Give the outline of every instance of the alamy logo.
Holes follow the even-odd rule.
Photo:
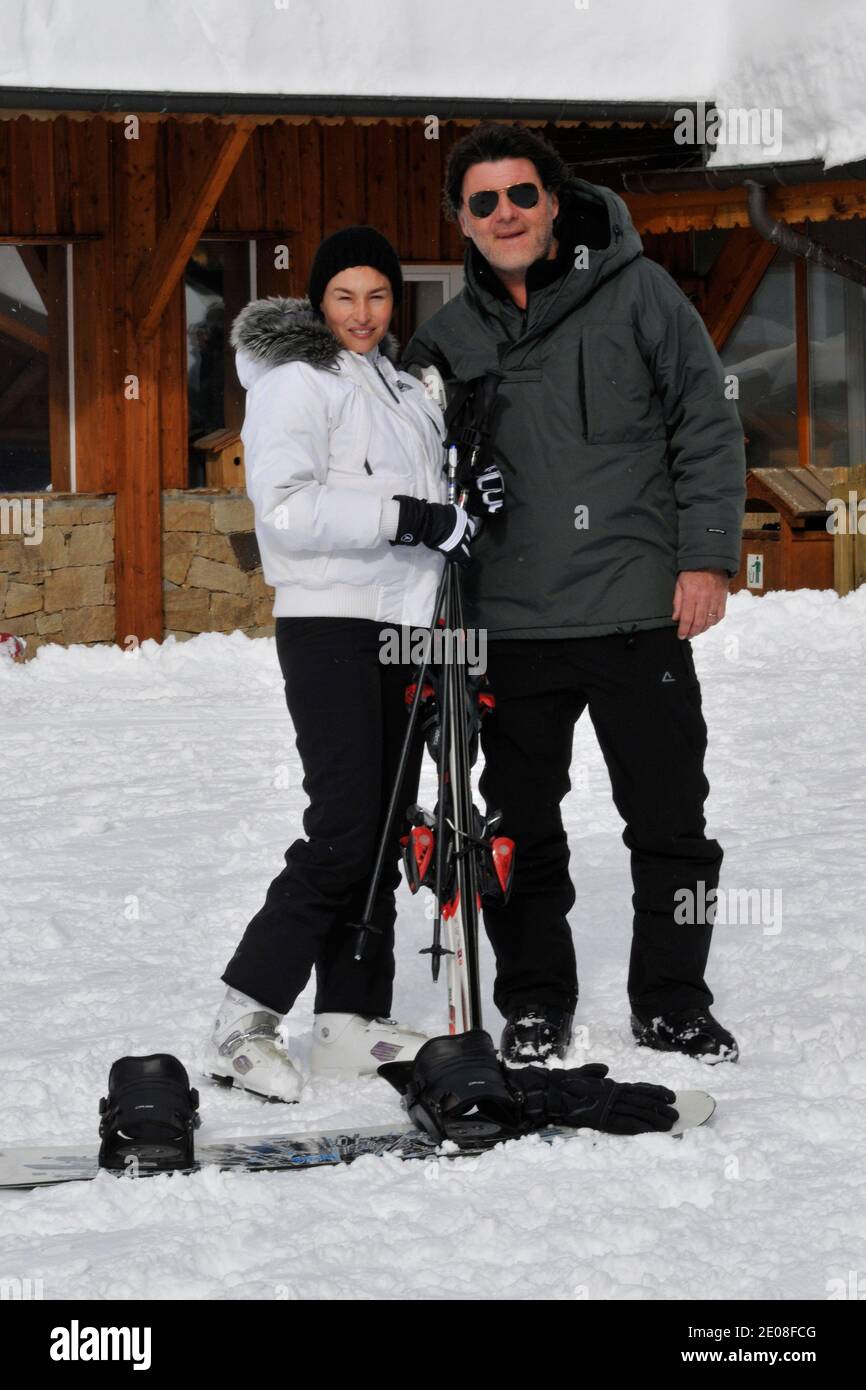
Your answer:
[[[847,504],[843,498],[831,497],[825,505],[830,514],[826,523],[827,532],[834,534],[866,535],[866,498],[861,498],[855,490],[849,488]]]
[[[43,500],[26,498],[0,498],[0,534],[22,536],[26,545],[40,544],[43,537]]]
[[[402,664],[417,667],[424,662],[432,662],[436,665],[454,664],[469,667],[475,674],[483,674],[487,668],[487,629],[455,629],[438,627],[432,632],[428,629],[402,627],[398,628],[382,628],[379,633],[380,645],[379,660],[384,665]]]
[[[695,110],[681,107],[674,112],[674,141],[679,144],[704,144],[714,147],[721,145],[746,146],[760,146],[776,154],[782,150],[782,110],[778,108],[720,108],[699,100]]]
[[[151,1365],[151,1327],[101,1327],[87,1326],[81,1327],[77,1319],[73,1319],[69,1327],[55,1327],[51,1333],[50,1358],[57,1361],[132,1361],[134,1370],[148,1370]]]
[[[44,1286],[42,1277],[33,1278],[12,1276],[0,1278],[0,1301],[21,1301],[42,1300],[44,1296]]]
[[[782,929],[782,891],[778,888],[707,889],[705,881],[699,879],[695,890],[683,888],[674,892],[674,921],[681,925],[761,925],[763,935],[777,935]]]

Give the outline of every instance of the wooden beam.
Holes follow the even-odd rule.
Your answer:
[[[56,492],[68,491],[71,485],[69,407],[69,345],[67,300],[66,247],[52,245],[47,252],[48,282],[44,299],[50,329],[48,350],[49,384],[48,402],[49,406],[50,460],[52,490]]]
[[[113,224],[116,173],[122,168],[130,141],[116,144],[118,127],[102,121],[89,125],[70,122],[68,134],[69,204],[73,224],[87,232],[106,231],[73,247],[72,301],[75,398],[76,488],[81,492],[113,494],[116,490],[116,469],[123,439],[123,356],[119,339],[122,326],[115,284],[116,269]]]
[[[834,587],[840,596],[844,596],[866,582],[866,536],[846,525],[843,529],[833,534],[834,566]],[[866,497],[866,463],[848,467],[840,467],[833,470],[834,482],[834,495],[844,500],[846,504],[846,521],[849,492],[855,493],[855,505]]]
[[[48,245],[74,243],[93,241],[101,241],[103,237],[102,233],[75,233],[70,232],[54,234],[32,233],[0,233],[0,244],[25,245]]]
[[[812,460],[811,400],[809,366],[809,326],[807,262],[798,256],[794,261],[796,369],[798,453],[801,467],[810,467]]]
[[[128,345],[128,361],[133,362],[138,394],[126,400],[124,409],[125,441],[117,465],[117,488],[115,510],[116,641],[126,648],[130,636],[140,642],[150,638],[161,641],[164,635],[161,568],[162,556],[159,445],[158,339]]]
[[[186,309],[184,286],[179,284],[170,298],[162,318],[158,340],[160,344],[159,373],[159,445],[162,489],[171,488],[186,489],[191,485],[188,456],[188,369]]]
[[[201,177],[176,203],[168,224],[163,228],[156,246],[143,260],[131,291],[133,329],[143,342],[152,339],[156,332],[165,307],[175,287],[179,283],[192,251],[202,232],[255,127],[255,120],[240,118],[220,136],[212,160],[202,172]]]
[[[272,241],[276,238],[287,240],[298,235],[297,229],[287,230],[280,224],[271,229],[206,229],[202,233],[198,240],[202,242]]]
[[[231,326],[249,298],[249,269],[248,248],[243,245],[225,247],[223,290],[225,339],[227,343]],[[235,370],[225,371],[224,386],[224,427],[240,429],[243,423],[245,411],[245,391],[240,387]],[[184,417],[184,446],[187,438],[187,423]],[[184,370],[183,381],[186,386],[186,374]],[[235,360],[232,354],[232,368]],[[187,481],[182,486],[189,486]]]
[[[705,230],[713,228],[749,227],[746,188],[734,187],[727,189],[701,189],[643,194],[625,193],[621,194],[628,207],[638,232],[662,233],[668,231]],[[809,220],[818,222],[832,218],[842,220],[854,217],[866,217],[866,180],[830,181],[793,186],[768,188],[768,209],[772,215],[786,222]]]
[[[704,318],[716,348],[720,351],[756,289],[777,251],[776,245],[767,241],[751,228],[738,228],[731,231],[707,279]]]
[[[0,311],[0,335],[5,335],[25,344],[29,347],[40,352],[46,352],[48,348],[48,336],[46,332],[39,329],[18,319],[13,315]]]
[[[866,534],[862,534],[858,528],[857,532],[853,537],[853,574],[852,581],[854,589],[866,584]],[[850,470],[850,484],[854,489],[860,500],[866,499],[866,463],[854,466]]]
[[[159,439],[159,373],[160,335],[141,335],[135,315],[134,289],[140,269],[153,263],[152,251],[156,241],[156,193],[160,128],[142,123],[137,141],[125,141],[120,130],[112,129],[115,196],[113,202],[115,269],[115,391],[121,396],[121,431],[116,463],[115,542],[115,634],[118,645],[163,639],[161,508]]]

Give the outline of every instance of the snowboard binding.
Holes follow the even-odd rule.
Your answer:
[[[521,1108],[519,1099],[509,1086],[489,1035],[481,1028],[462,1033],[428,1039],[411,1062],[385,1064],[378,1068],[378,1073],[403,1095],[407,1111],[414,1124],[440,1142],[449,1140],[465,1146],[491,1145],[520,1133]]]
[[[629,1135],[651,1132],[676,1132],[707,1119],[714,1109],[714,1101],[703,1093],[677,1093],[653,1083],[619,1083],[608,1077],[608,1065],[601,1063],[554,1070],[539,1066],[509,1067],[498,1059],[491,1036],[480,1028],[427,1040],[412,1061],[383,1064],[377,1073],[400,1092],[413,1123],[440,1143],[448,1139],[475,1152],[507,1139],[553,1127],[569,1129],[593,1129],[612,1134]]]
[[[141,1169],[149,1173],[194,1167],[194,1130],[200,1124],[198,1091],[190,1087],[187,1072],[179,1060],[170,1054],[155,1054],[145,1057],[123,1057],[111,1065],[107,1096],[99,1100],[100,1136],[99,1166],[110,1170]]]

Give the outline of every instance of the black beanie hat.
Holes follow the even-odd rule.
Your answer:
[[[399,260],[393,247],[385,236],[373,228],[365,226],[352,226],[336,232],[324,239],[316,252],[309,276],[307,293],[313,310],[321,317],[321,302],[327,285],[332,278],[346,268],[357,266],[370,266],[382,272],[391,282],[395,309],[399,307],[402,294],[402,276]]]

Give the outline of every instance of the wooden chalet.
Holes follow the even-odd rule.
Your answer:
[[[669,269],[698,307],[739,391],[754,500],[769,501],[759,477],[793,469],[843,490],[866,455],[866,167],[852,166],[826,174],[818,164],[708,172],[703,148],[686,150],[673,139],[675,104],[572,104],[291,99],[235,101],[230,112],[157,96],[127,108],[121,94],[99,110],[80,92],[35,95],[5,88],[0,120],[0,629],[26,637],[29,656],[44,641],[116,641],[122,645],[207,630],[272,632],[271,596],[258,567],[238,439],[244,404],[226,337],[233,317],[252,296],[302,294],[311,258],[322,236],[343,225],[363,221],[382,229],[399,250],[411,288],[395,331],[404,342],[416,323],[461,286],[462,237],[441,215],[441,179],[449,145],[480,119],[523,120],[551,138],[576,174],[613,187],[624,196],[649,255]],[[843,593],[863,576],[850,559],[834,565],[825,559],[800,569],[765,561],[765,584],[833,584]],[[766,505],[818,555],[800,511]],[[800,234],[801,243],[767,236],[776,222]],[[829,247],[823,262],[808,250],[817,240]],[[428,111],[444,112],[431,139]]]

